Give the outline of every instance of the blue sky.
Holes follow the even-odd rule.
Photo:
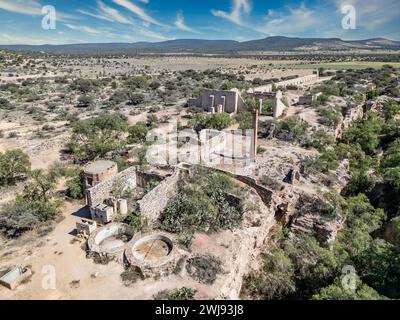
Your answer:
[[[159,41],[182,38],[229,39],[241,41],[263,38],[269,36],[276,35],[306,37],[338,37],[344,39],[363,39],[377,37],[384,37],[400,41],[400,0],[307,0],[299,1],[289,0],[285,1],[251,0],[72,0],[0,0],[0,44],[52,44],[98,42],[118,42]],[[43,5],[52,5],[57,10],[56,30],[43,30],[42,25],[42,9]],[[342,29],[342,20],[345,15],[340,11],[344,4],[354,6],[356,15],[356,29]]]

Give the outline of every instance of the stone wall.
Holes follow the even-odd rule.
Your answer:
[[[246,109],[245,103],[243,99],[240,95],[239,90],[235,89],[229,90],[220,90],[204,89],[201,97],[196,99],[188,99],[188,107],[197,107],[201,108],[205,111],[210,112],[217,112],[236,113],[242,111]],[[218,106],[221,106],[220,111]]]
[[[144,188],[146,188],[149,182],[150,183],[152,181],[158,181],[158,182],[163,180],[163,177],[157,174],[153,173],[144,172],[140,171],[137,171],[136,174],[136,183],[137,187]]]
[[[150,223],[157,221],[160,216],[163,212],[167,206],[170,199],[174,197],[177,193],[178,189],[178,184],[180,177],[180,172],[177,168],[174,173],[169,177],[162,181],[160,184],[147,194],[138,202],[141,214],[148,219]]]
[[[116,175],[108,180],[101,183],[90,189],[86,190],[86,197],[87,205],[92,207],[102,203],[109,197],[116,183],[121,183],[124,189],[131,189],[135,188],[137,184],[136,173],[136,167],[131,167]]]
[[[335,131],[335,136],[336,140],[341,138],[344,131],[349,128],[352,123],[357,120],[363,117],[364,113],[364,104],[361,104],[356,107],[349,109],[346,113],[341,123]]]

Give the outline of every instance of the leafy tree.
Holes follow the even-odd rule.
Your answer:
[[[335,283],[327,287],[321,289],[318,294],[316,294],[310,299],[315,300],[381,300],[386,298],[380,295],[377,291],[365,284],[357,277],[355,278],[356,284],[355,290],[351,289],[352,288],[347,289],[342,285],[343,276],[334,281]]]
[[[72,137],[69,143],[69,147],[71,151],[79,161],[90,161],[99,158],[105,157],[109,152],[117,150],[123,146],[125,142],[121,139],[121,135],[128,130],[128,126],[125,120],[120,115],[104,113],[96,117],[79,121],[74,124]]]
[[[79,200],[84,198],[85,194],[84,193],[84,172],[77,166],[73,166],[67,169],[66,170],[65,175],[67,178],[66,187],[67,185],[67,195],[73,199]]]
[[[342,119],[342,115],[341,114],[337,109],[330,107],[319,108],[319,112],[321,116],[322,117],[320,121],[321,123],[330,127],[337,127]]]
[[[271,250],[271,252],[262,253],[262,262],[263,264],[262,269],[257,272],[251,272],[244,280],[241,295],[245,298],[268,300],[272,300],[283,299],[296,291],[294,268],[293,262],[281,248],[276,247]]]
[[[369,112],[364,119],[356,122],[344,133],[344,140],[345,142],[354,144],[358,143],[361,147],[367,154],[371,155],[375,153],[380,141],[379,136],[383,128],[384,120],[377,115],[377,114],[373,112]]]
[[[217,113],[209,115],[203,113],[199,113],[194,115],[194,117],[190,120],[189,125],[191,125],[196,132],[199,132],[204,129],[211,129],[222,130],[228,128],[232,123],[232,118],[226,113]]]
[[[249,112],[243,112],[235,115],[235,121],[239,123],[239,129],[246,130],[251,129],[252,127],[252,120],[253,122],[252,114]]]
[[[134,125],[128,128],[129,135],[128,138],[128,143],[135,143],[133,144],[139,143],[143,143],[146,141],[146,137],[151,128],[146,125],[147,124],[143,122],[139,122]]]
[[[399,104],[395,102],[392,102],[384,106],[383,111],[383,115],[387,121],[388,120],[393,119],[396,115],[400,114],[400,106]]]
[[[381,166],[384,168],[391,168],[395,167],[400,166],[400,139],[396,139],[395,141],[388,145],[385,156],[382,162]]]
[[[9,150],[4,153],[0,153],[0,185],[5,185],[15,183],[17,179],[25,178],[30,171],[31,165],[29,158],[23,151],[19,149]]]
[[[326,149],[325,148],[334,144],[334,140],[332,136],[328,134],[325,130],[321,129],[319,129],[312,134],[311,139],[311,146],[315,148],[319,151],[321,152]]]
[[[285,119],[277,123],[277,130],[287,132],[292,134],[294,139],[299,140],[304,137],[307,130],[309,126],[308,123],[299,118],[295,116],[293,116]]]
[[[245,103],[247,107],[247,109],[251,111],[256,109],[257,107],[257,103],[255,99],[253,98],[246,98]]]
[[[360,271],[360,275],[364,282],[376,289],[380,293],[392,298],[400,298],[400,255],[395,247],[391,244],[382,239],[374,239],[369,247],[358,256],[356,260],[356,269]]]
[[[387,170],[386,171],[384,177],[386,182],[390,183],[399,193],[400,191],[400,167],[395,167],[397,168],[391,168]]]
[[[8,237],[13,238],[17,237],[25,232],[33,229],[37,226],[47,223],[57,217],[63,204],[62,200],[56,197],[55,191],[57,179],[53,173],[46,174],[41,170],[35,170],[30,173],[30,179],[21,194],[17,195],[16,200],[3,206],[0,210],[0,231]]]
[[[171,232],[196,231],[217,231],[223,229],[231,229],[238,225],[242,218],[243,203],[241,199],[242,195],[237,191],[232,182],[227,176],[219,174],[205,174],[204,176],[196,175],[195,182],[193,179],[190,184],[182,189],[177,196],[170,201],[160,221],[162,228]],[[237,194],[235,201],[230,194]]]
[[[209,117],[207,121],[207,127],[214,129],[221,130],[228,128],[231,125],[232,121],[231,117],[226,113],[216,113],[209,116]]]
[[[145,76],[135,76],[128,78],[126,81],[126,86],[132,89],[147,89],[149,85],[148,80]]]
[[[375,186],[376,182],[369,176],[367,172],[363,171],[356,171],[351,174],[351,177],[347,187],[347,194],[350,195],[356,195],[362,193],[368,192],[369,191]]]

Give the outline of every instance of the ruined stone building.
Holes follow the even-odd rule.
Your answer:
[[[105,160],[100,160],[88,164],[84,169],[84,184],[86,189],[93,187],[102,182],[107,180],[118,173],[118,167],[116,163],[111,161]]]
[[[274,84],[267,84],[267,85],[251,88],[246,92],[249,94],[272,93],[274,85],[275,85],[276,88],[280,88],[284,89],[289,86],[298,86],[309,83],[313,81],[318,80],[319,76],[319,74],[318,70],[314,70],[312,74],[304,76],[278,82]]]
[[[282,116],[286,107],[284,103],[282,101],[283,95],[281,91],[277,91],[275,96],[272,100],[273,117],[276,118],[278,118]]]
[[[201,97],[194,99],[189,99],[188,104],[189,107],[193,107],[202,108],[205,112],[218,113],[225,112],[231,114],[235,114],[242,111],[246,110],[245,102],[241,96],[238,89],[226,90],[220,90],[204,89]]]

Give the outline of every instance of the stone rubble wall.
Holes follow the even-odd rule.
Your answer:
[[[364,104],[361,104],[356,107],[349,110],[344,117],[341,123],[335,131],[335,138],[339,140],[342,136],[344,131],[350,127],[352,123],[363,117],[364,113]]]
[[[110,197],[110,193],[111,193],[116,183],[123,183],[124,185],[123,187],[127,189],[133,189],[137,186],[136,171],[136,167],[130,167],[113,177],[108,180],[101,183],[90,189],[86,190],[86,194],[87,204],[92,207],[96,206],[103,203],[106,199]]]
[[[174,173],[169,177],[164,180],[156,187],[148,193],[140,200],[138,202],[141,214],[148,219],[150,223],[157,221],[167,206],[170,199],[171,199],[177,194],[178,190],[178,183],[180,179],[180,172],[177,168]]]

